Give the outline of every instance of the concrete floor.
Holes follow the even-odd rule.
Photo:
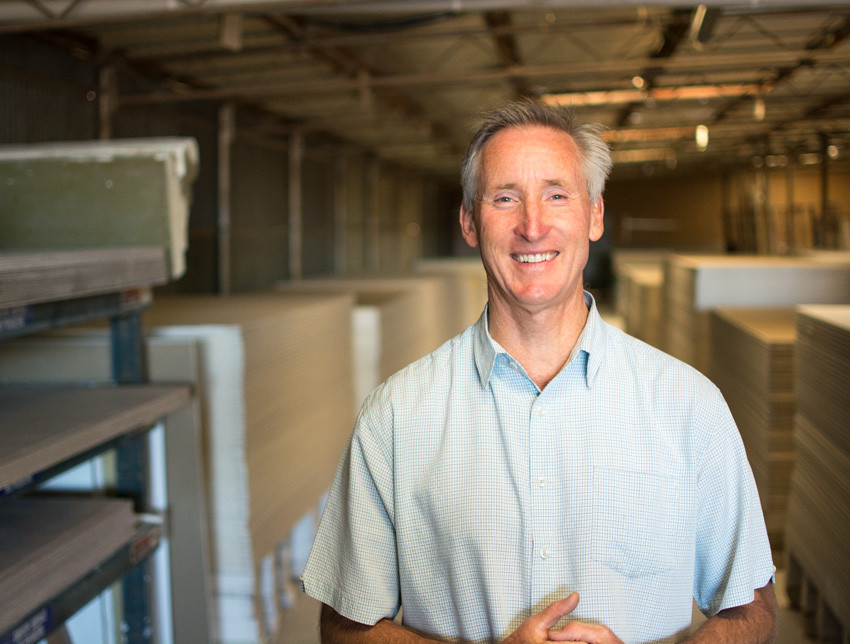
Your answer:
[[[319,608],[318,602],[296,591],[292,609],[282,614],[277,644],[319,644],[319,638],[317,629]],[[784,571],[780,570],[777,574],[776,587],[778,603],[780,607],[779,624],[779,633],[775,644],[815,644],[815,640],[806,637],[802,615],[790,607],[788,598],[785,592],[785,582]],[[699,624],[704,619],[699,611],[695,611],[695,624]]]

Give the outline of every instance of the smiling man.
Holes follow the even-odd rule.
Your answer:
[[[463,164],[464,197],[459,220],[466,242],[479,248],[488,279],[488,305],[476,325],[389,379],[366,400],[340,464],[302,582],[304,591],[323,602],[321,630],[325,642],[583,642],[588,643],[771,642],[775,631],[774,569],[757,494],[737,430],[719,391],[695,370],[603,322],[581,280],[590,244],[603,234],[603,187],[612,161],[596,127],[575,124],[569,112],[528,101],[509,104],[491,114],[474,138]],[[709,618],[695,634],[690,633],[692,599]]]

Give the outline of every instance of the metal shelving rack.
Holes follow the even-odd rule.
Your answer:
[[[152,287],[167,281],[166,260],[160,248],[72,252],[0,253],[0,340],[66,327],[94,320],[109,320],[111,331],[113,389],[144,389],[138,385],[148,382],[140,312],[152,302]],[[116,581],[121,581],[123,602],[122,631],[126,642],[151,642],[154,637],[150,555],[157,549],[165,529],[162,518],[151,514],[147,496],[149,461],[147,435],[158,419],[144,417],[144,413],[163,416],[190,401],[189,387],[150,387],[159,401],[133,420],[120,420],[128,426],[120,426],[102,440],[96,439],[57,461],[55,455],[36,458],[35,471],[16,472],[13,481],[0,480],[0,504],[34,489],[47,478],[105,451],[115,449],[117,467],[115,495],[132,499],[138,519],[133,537],[100,564],[59,593],[34,607],[11,627],[0,633],[0,644],[34,643],[62,624],[89,601]],[[127,270],[117,279],[120,284],[99,284],[105,271],[121,264],[124,256]],[[56,283],[66,290],[65,295],[54,295]]]

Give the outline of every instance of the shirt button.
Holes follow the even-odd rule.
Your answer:
[[[545,487],[547,484],[547,478],[544,476],[539,476],[537,479],[537,483],[539,487]]]
[[[551,551],[547,548],[543,548],[540,553],[541,558],[546,559],[550,558],[551,554]]]

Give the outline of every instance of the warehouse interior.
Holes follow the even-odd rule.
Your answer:
[[[474,323],[486,303],[486,281],[477,256],[459,235],[460,161],[485,111],[526,96],[571,107],[579,120],[602,124],[615,164],[605,191],[605,234],[592,248],[584,279],[608,321],[702,370],[721,388],[741,429],[759,489],[782,585],[784,642],[850,642],[850,558],[841,546],[850,521],[848,366],[850,338],[850,12],[845,3],[774,0],[705,3],[556,0],[0,0],[0,407],[31,428],[35,409],[133,408],[133,420],[91,438],[55,433],[0,460],[0,513],[11,511],[45,479],[68,477],[69,488],[123,493],[126,470],[137,470],[129,487],[135,506],[102,511],[132,567],[103,552],[43,598],[0,606],[0,641],[36,642],[50,630],[74,641],[112,642],[123,629],[131,641],[315,642],[316,607],[300,594],[297,579],[331,478],[362,399],[380,381]],[[0,547],[0,589],[16,588],[33,570],[11,565],[23,557]],[[128,540],[128,522],[155,516],[154,526]],[[114,381],[128,387],[121,402],[98,398]],[[11,420],[2,433],[28,434]]]

